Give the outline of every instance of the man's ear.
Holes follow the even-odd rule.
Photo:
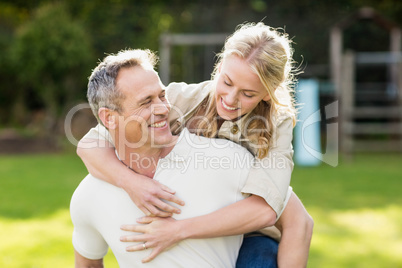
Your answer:
[[[104,126],[109,129],[114,129],[118,126],[117,125],[116,119],[117,121],[116,111],[112,110],[111,109],[102,107],[98,111],[98,115]]]

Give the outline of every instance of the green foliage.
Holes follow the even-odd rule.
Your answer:
[[[10,4],[4,3],[0,3],[0,52],[1,50],[0,56],[0,122],[8,122],[12,120],[11,118],[15,118],[19,116],[17,115],[10,116],[10,111],[13,107],[13,103],[20,97],[15,92],[17,87],[15,71],[14,71],[9,51],[13,43],[14,33],[17,27],[28,19],[28,15],[25,10],[21,10]]]
[[[32,88],[34,93],[38,96],[50,114],[56,115],[62,111],[65,103],[70,102],[76,98],[78,92],[84,92],[86,83],[85,78],[90,70],[89,64],[92,60],[90,43],[89,38],[80,24],[73,21],[62,4],[51,4],[40,7],[36,10],[32,20],[22,26],[18,31],[11,53],[19,81],[23,90],[27,88]]]
[[[296,61],[305,66],[320,64],[326,65],[329,61],[329,31],[334,24],[355,12],[363,6],[371,6],[387,19],[402,27],[402,1],[394,0],[339,0],[335,1],[291,0],[276,1],[260,0],[189,1],[185,0],[90,0],[86,1],[78,0],[59,1],[47,0],[26,1],[20,0],[1,0],[0,6],[0,81],[0,124],[13,122],[6,118],[10,115],[25,124],[31,119],[20,120],[30,112],[44,107],[58,114],[71,102],[78,99],[85,100],[86,82],[90,71],[96,64],[96,59],[102,59],[106,54],[113,53],[126,48],[148,48],[158,51],[160,34],[165,32],[180,33],[231,33],[240,23],[263,21],[270,26],[284,28],[294,42]],[[372,37],[362,35],[366,29],[361,29],[356,24],[344,36],[345,44],[364,49],[383,49],[387,47],[388,33],[377,29],[369,32],[375,33],[377,42],[371,42]],[[179,59],[173,58],[173,73],[185,74],[187,63],[180,64]],[[182,58],[188,49],[186,48],[172,55],[178,55]],[[204,57],[203,50],[190,52]]]
[[[174,20],[168,6],[161,1],[137,1],[134,3],[131,1],[69,1],[68,6],[70,13],[83,22],[94,42],[94,46],[97,58],[103,58],[106,54],[113,53],[126,48],[148,48],[154,50],[158,50],[159,42],[159,35],[163,32],[169,30],[174,22]]]

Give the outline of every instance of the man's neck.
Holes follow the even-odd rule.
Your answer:
[[[138,148],[132,148],[123,145],[123,147],[119,148],[118,144],[116,144],[117,152],[120,157],[125,165],[137,173],[148,177],[153,178],[154,174],[155,174],[158,161],[166,156],[171,152],[175,145],[178,137],[174,136],[170,146],[158,148],[150,148],[145,146]]]

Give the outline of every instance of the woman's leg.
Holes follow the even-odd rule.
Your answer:
[[[244,237],[243,243],[240,250],[236,265],[236,268],[277,268],[277,260],[278,246],[278,242],[268,236],[258,235],[256,236],[252,236]]]

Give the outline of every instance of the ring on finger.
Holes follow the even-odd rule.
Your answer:
[[[142,245],[144,250],[146,250],[147,249],[146,244],[146,243],[145,241]]]

